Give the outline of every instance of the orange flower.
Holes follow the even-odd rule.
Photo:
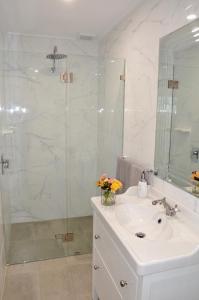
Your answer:
[[[195,180],[199,181],[199,171],[193,171],[192,174],[191,178],[194,180]]]

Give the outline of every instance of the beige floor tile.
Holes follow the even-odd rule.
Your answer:
[[[63,268],[59,268],[49,269],[45,271],[40,271],[39,274],[39,278],[40,290],[41,300],[53,300],[60,299],[58,300],[70,299],[71,296],[72,298],[73,293],[73,289],[72,280],[70,272],[67,268],[67,267]]]
[[[6,288],[4,300],[91,300],[91,262],[92,258],[91,255],[80,255],[82,256],[69,257],[23,264],[9,266],[8,268],[6,280]]]
[[[90,295],[80,295],[76,297],[76,300],[92,300],[92,296]]]
[[[28,272],[30,273],[23,273],[21,274],[17,273],[9,274],[6,278],[5,292],[4,296],[4,300],[40,300],[40,293],[38,276],[34,273]]]
[[[11,241],[16,241],[33,240],[35,238],[34,229],[34,227],[33,222],[27,222],[25,223],[18,223],[12,224],[11,229]]]
[[[34,261],[47,259],[49,258],[64,257],[64,249],[62,243],[60,245],[59,241],[58,241],[54,239],[50,240],[45,239],[47,240],[41,240],[19,241],[11,242],[10,244],[9,261],[8,259],[9,264],[21,263],[29,261]]]
[[[68,261],[67,263],[67,258],[65,257],[66,258],[61,258],[46,260],[41,261],[37,263],[37,265],[39,269],[40,272],[51,270],[60,269],[66,269],[67,267]]]
[[[70,268],[72,281],[73,283],[74,293],[78,300],[78,296],[82,296],[81,297],[85,296],[90,296],[92,285],[91,274],[92,268],[90,264],[80,264],[76,265],[71,265]]]
[[[81,254],[86,254],[92,252],[92,227],[93,219],[91,215],[87,217],[82,217],[47,221],[13,224],[12,229],[11,241],[10,245],[9,262],[10,264],[21,263],[28,261],[34,261],[46,259],[50,259],[72,255]],[[74,240],[71,242],[65,242],[60,239],[55,239],[55,234],[64,234],[67,232],[74,232]]]
[[[16,274],[20,273],[18,274],[29,273],[38,273],[38,262],[30,262],[32,263],[28,262],[30,263],[18,264],[14,265],[10,265],[7,269],[7,273],[8,275],[11,274]]]
[[[68,265],[72,265],[76,264],[74,265],[83,264],[90,264],[91,266],[92,262],[92,254],[86,254],[82,255],[70,256],[66,257],[67,263]]]

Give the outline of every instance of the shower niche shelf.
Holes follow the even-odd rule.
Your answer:
[[[191,133],[191,129],[189,128],[185,128],[178,127],[174,128],[174,131],[181,133],[191,134],[189,133]]]

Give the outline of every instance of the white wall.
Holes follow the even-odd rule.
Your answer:
[[[199,14],[199,4],[197,0],[152,0],[144,2],[119,25],[105,37],[100,46],[100,53],[107,56],[126,58],[126,80],[125,103],[124,140],[124,154],[131,157],[140,164],[153,167],[154,161],[155,139],[156,111],[158,74],[159,38],[179,28],[187,23],[186,15],[193,13]]]

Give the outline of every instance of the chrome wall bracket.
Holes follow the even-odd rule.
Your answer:
[[[74,75],[73,72],[67,73],[69,72],[63,72],[65,73],[61,73],[60,76],[60,80],[64,82],[65,83],[73,83],[74,79]]]
[[[175,80],[168,80],[168,88],[171,89],[178,89],[179,87],[179,81]]]
[[[120,79],[121,81],[125,81],[125,75],[123,73],[121,76],[120,74]]]
[[[66,232],[68,233],[60,234],[55,234],[55,239],[60,239],[64,242],[67,242],[75,240],[74,239],[74,233],[70,232]]]

